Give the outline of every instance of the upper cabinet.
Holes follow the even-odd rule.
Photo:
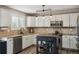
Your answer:
[[[50,18],[49,16],[43,16],[45,17],[41,16],[37,18],[36,22],[36,26],[41,27],[49,27],[50,25],[50,20],[49,22]]]
[[[27,16],[27,25],[25,26],[30,27],[35,27],[36,25],[36,18],[32,16]]]
[[[79,13],[72,13],[70,14],[63,14],[62,17],[63,22],[63,26],[72,27],[76,27],[77,26],[77,22],[79,14]]]
[[[46,27],[50,27],[50,16],[46,16],[43,22],[45,28]]]
[[[58,21],[62,21],[62,15],[55,15],[55,20]]]
[[[51,16],[50,17],[50,21],[55,21],[55,15]]]
[[[73,13],[71,14],[70,15],[70,26],[72,27],[76,27],[77,26],[77,22],[79,14],[79,13]]]
[[[69,14],[63,14],[50,16],[46,16],[42,17],[44,16],[32,17],[28,17],[27,20],[27,26],[32,27],[50,27],[50,22],[53,21],[62,21],[63,23],[63,27],[76,27],[77,25],[77,24],[79,13],[71,13]]]
[[[44,22],[43,24],[45,18],[41,17],[43,16],[40,16],[36,17],[36,27],[43,27],[44,26]]]
[[[69,22],[69,14],[62,14],[63,26],[69,27],[70,23]]]

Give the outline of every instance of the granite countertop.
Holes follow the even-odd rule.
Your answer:
[[[24,34],[14,34],[16,35],[12,34],[10,35],[4,34],[6,35],[0,35],[0,38],[5,37],[11,37],[22,36],[35,35],[37,34],[39,36],[52,36],[50,37],[54,36],[52,37],[58,37],[58,35],[56,35],[53,33],[46,33],[42,34],[34,33],[28,33]],[[62,36],[65,35],[74,35],[74,36],[78,34],[62,34]]]
[[[11,38],[12,37],[23,36],[34,35],[36,33],[32,34],[34,33],[28,33],[26,34],[17,34],[13,35],[15,34],[11,35],[0,35],[0,38],[5,37]]]
[[[37,36],[43,36],[54,37],[60,38],[63,37],[58,35],[52,34],[40,34]]]

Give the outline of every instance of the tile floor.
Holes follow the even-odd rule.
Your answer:
[[[36,46],[32,46],[19,53],[20,54],[36,54]]]
[[[20,54],[36,54],[36,46],[32,46],[19,53]],[[59,50],[59,54],[77,54],[77,52],[68,51],[64,50]]]

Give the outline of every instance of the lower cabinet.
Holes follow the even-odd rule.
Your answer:
[[[5,50],[7,54],[13,54],[13,38],[4,37],[0,39],[1,41],[0,47],[2,47],[0,49],[3,49],[1,50],[5,52]],[[2,51],[2,53],[3,53],[3,52]]]
[[[77,46],[78,40],[77,42],[78,36],[75,36],[71,35],[73,36],[69,35],[70,36],[64,35],[62,38],[62,48],[66,48],[73,49],[78,49]]]
[[[26,35],[28,36],[17,37],[7,38],[7,37],[0,39],[1,40],[6,41],[6,46],[5,47],[6,49],[5,50],[7,54],[10,54],[17,53],[23,49],[24,49],[34,44],[36,44],[36,36],[38,35]],[[1,48],[0,47],[0,49],[1,49]]]
[[[77,42],[78,44],[77,40],[78,36],[70,36],[70,44],[71,44],[70,48],[73,49],[78,49],[77,46]]]
[[[32,36],[33,42],[32,42],[35,46],[36,44],[36,36],[38,35],[34,35]]]
[[[34,44],[36,44],[36,35],[29,35],[21,37],[23,38],[22,41],[22,47],[23,49],[28,47]]]
[[[22,43],[22,47],[23,49],[26,48],[32,44],[32,39],[31,41],[30,36],[23,36]]]
[[[62,48],[70,48],[69,37],[69,36],[64,35],[66,36],[62,36]]]
[[[13,38],[8,38],[7,41],[7,54],[13,54]]]

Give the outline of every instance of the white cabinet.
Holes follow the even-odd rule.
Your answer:
[[[70,36],[64,35],[62,38],[62,47],[65,48],[73,49],[77,49],[77,42],[78,44],[77,40],[78,36],[68,35]]]
[[[28,36],[23,36],[22,43],[22,47],[23,49],[28,47],[33,44],[32,36],[30,35],[26,35]]]
[[[77,22],[79,14],[79,13],[74,13],[70,14],[70,26],[72,27],[75,26],[73,27],[77,26]]]
[[[23,36],[22,43],[22,47],[23,49],[29,46],[30,46],[30,42],[29,44],[30,40],[28,36]]]
[[[35,27],[36,25],[36,17],[30,16],[28,17],[27,18],[27,27]]]
[[[39,17],[36,17],[36,27],[43,27],[44,25],[44,20],[46,19],[41,16],[37,16]]]
[[[71,44],[70,48],[73,49],[77,49],[77,40],[75,40],[79,37],[77,36],[70,36],[70,44]]]
[[[37,28],[39,25],[39,17],[36,17],[36,24],[35,22]]]
[[[39,17],[36,17],[36,26],[39,27],[49,27],[50,25],[50,20],[49,16],[43,16],[45,17],[41,16],[37,16]]]
[[[55,20],[57,21],[61,21],[62,19],[62,15],[55,15]]]
[[[45,19],[43,19],[44,21],[43,20],[44,27],[49,27],[50,25],[50,16],[45,16]]]
[[[7,54],[13,54],[13,38],[8,38],[7,41]]]
[[[69,27],[69,14],[63,14],[62,17],[63,22],[63,26],[65,26]]]
[[[33,44],[37,45],[36,44],[37,39],[36,41],[37,34],[35,34],[35,36],[34,34],[32,38],[33,40]]]
[[[70,48],[70,44],[69,37],[70,36],[64,35],[62,37],[62,48]]]
[[[55,15],[51,16],[50,17],[50,21],[57,21],[55,19]]]
[[[26,35],[28,36],[23,36],[22,43],[22,47],[23,49],[28,47],[32,45],[32,44],[36,44],[36,35]]]

